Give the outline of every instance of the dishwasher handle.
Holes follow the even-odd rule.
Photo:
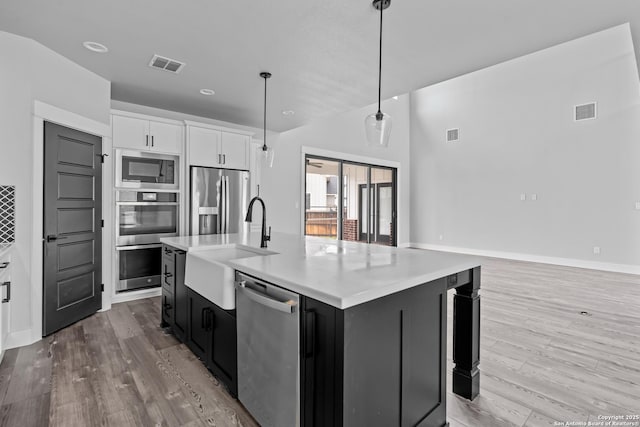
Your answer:
[[[248,298],[257,303],[276,310],[290,314],[295,312],[296,302],[292,300],[282,301],[272,298],[267,295],[252,289],[246,286],[246,280],[236,282],[237,290],[245,294]]]

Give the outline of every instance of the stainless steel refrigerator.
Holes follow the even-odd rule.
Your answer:
[[[248,205],[249,191],[249,172],[243,171],[201,167],[191,167],[190,172],[191,193],[190,202],[190,235],[238,233],[249,230],[249,224],[244,222]]]

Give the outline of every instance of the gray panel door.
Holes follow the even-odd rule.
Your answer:
[[[94,313],[101,308],[101,201],[102,197],[101,186],[102,169],[101,162],[102,141],[99,137],[45,122],[44,135],[44,174],[43,243],[44,247],[43,270],[43,336],[48,335]]]

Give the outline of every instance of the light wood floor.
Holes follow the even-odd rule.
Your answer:
[[[473,402],[448,394],[448,418],[452,427],[547,426],[559,422],[597,420],[598,415],[640,415],[640,276],[627,275],[512,261],[485,259],[482,272],[481,393]],[[159,298],[114,305],[112,310],[92,316],[33,345],[7,351],[0,367],[0,426],[91,426],[96,425],[131,426],[252,426],[256,424],[238,402],[230,397],[187,348],[158,327]],[[449,350],[449,373],[451,369],[451,354]]]

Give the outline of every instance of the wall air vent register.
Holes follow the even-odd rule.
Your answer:
[[[589,103],[580,105],[576,105],[574,109],[574,120],[576,121],[587,120],[596,118],[596,102]]]
[[[459,128],[455,128],[451,129],[446,130],[446,141],[449,142],[454,142],[459,140]]]

